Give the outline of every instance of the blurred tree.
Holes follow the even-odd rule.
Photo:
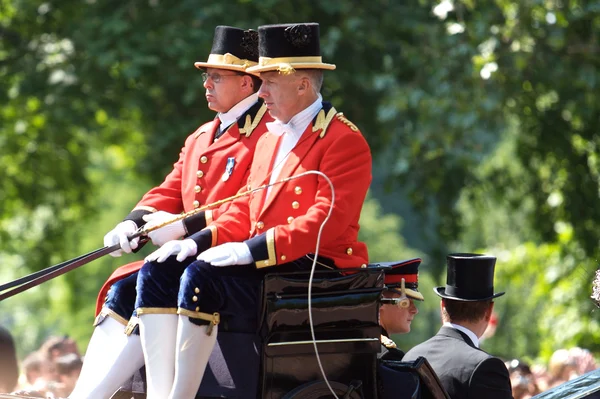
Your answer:
[[[374,198],[382,199],[383,213],[401,213],[406,244],[426,254],[435,281],[442,280],[444,254],[459,246],[473,248],[476,243],[489,244],[471,230],[461,239],[468,222],[458,201],[468,197],[480,212],[469,220],[485,221],[488,216],[500,221],[494,240],[556,242],[563,227],[572,229],[572,245],[562,247],[566,254],[577,248],[589,256],[597,256],[599,210],[594,206],[599,192],[597,149],[599,116],[597,99],[599,1],[496,1],[476,4],[473,0],[400,2],[391,0],[351,1],[225,0],[218,2],[184,0],[168,4],[159,0],[141,2],[60,0],[0,0],[0,231],[0,255],[12,269],[2,271],[2,277],[21,275],[97,247],[102,236],[150,185],[157,183],[170,167],[185,136],[213,114],[206,110],[200,76],[192,67],[194,61],[206,58],[216,23],[247,27],[290,21],[319,21],[325,59],[338,65],[338,70],[326,75],[324,96],[363,130],[375,154]],[[110,271],[99,266],[116,263],[104,261],[55,282],[73,290],[67,298],[39,289],[43,303],[65,315],[75,314]],[[481,164],[501,146],[507,161],[487,166],[487,174],[480,174]],[[503,219],[501,212],[487,212],[486,201],[497,204],[514,218]],[[506,144],[504,134],[514,128],[513,140]]]

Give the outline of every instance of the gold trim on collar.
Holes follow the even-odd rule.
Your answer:
[[[388,337],[384,335],[381,335],[381,341],[382,345],[388,349],[393,349],[397,348],[397,346],[395,342]]]
[[[267,248],[268,255],[268,259],[264,260],[256,261],[256,268],[260,268],[278,265],[277,264],[277,260],[275,246],[275,228],[271,228],[265,232],[266,235],[265,239]]]
[[[331,122],[337,113],[336,109],[333,106],[325,116],[325,112],[322,108],[317,116],[317,118],[314,124],[312,131],[315,132],[319,130],[322,130],[319,136],[322,138],[325,136],[328,127]]]
[[[245,134],[245,137],[249,137],[261,121],[267,110],[266,104],[265,106],[264,102],[257,112],[253,122],[250,115],[246,115],[245,123],[243,128],[239,129],[240,134]]]

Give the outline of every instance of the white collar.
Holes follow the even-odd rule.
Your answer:
[[[444,322],[443,326],[450,327],[462,332],[468,336],[471,340],[474,346],[478,348],[479,348],[479,339],[474,332],[460,325],[448,322]]]
[[[287,131],[294,136],[300,137],[304,132],[310,123],[316,116],[322,108],[322,97],[319,93],[317,100],[300,112],[292,117],[288,123],[284,123],[276,118],[275,121],[266,124],[270,132],[276,135],[280,135]]]
[[[253,93],[253,94],[245,98],[232,107],[230,110],[224,113],[218,113],[217,116],[221,123],[221,128],[225,128],[229,126],[242,116],[252,105],[258,101],[258,93]]]

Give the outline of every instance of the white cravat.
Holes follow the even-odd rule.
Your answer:
[[[229,127],[233,123],[238,119],[253,105],[258,101],[258,93],[254,93],[247,97],[235,105],[228,111],[224,113],[218,113],[217,116],[220,121],[219,131],[223,131]]]
[[[273,166],[270,178],[270,184],[276,181],[291,151],[296,145],[304,132],[310,123],[322,108],[322,97],[319,93],[318,99],[302,111],[291,118],[289,122],[285,124],[276,119],[272,122],[266,123],[267,130],[273,134],[281,137],[280,142]],[[271,191],[272,186],[267,189],[267,199]]]
[[[468,329],[460,325],[454,324],[449,322],[445,322],[442,326],[450,327],[462,332],[468,336],[471,340],[475,347],[479,348],[479,340],[475,333]]]

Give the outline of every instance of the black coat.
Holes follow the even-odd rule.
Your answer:
[[[508,370],[502,361],[475,347],[467,335],[451,327],[442,327],[437,335],[408,351],[403,360],[412,361],[421,356],[426,358],[438,376],[442,384],[452,399],[513,399]]]

